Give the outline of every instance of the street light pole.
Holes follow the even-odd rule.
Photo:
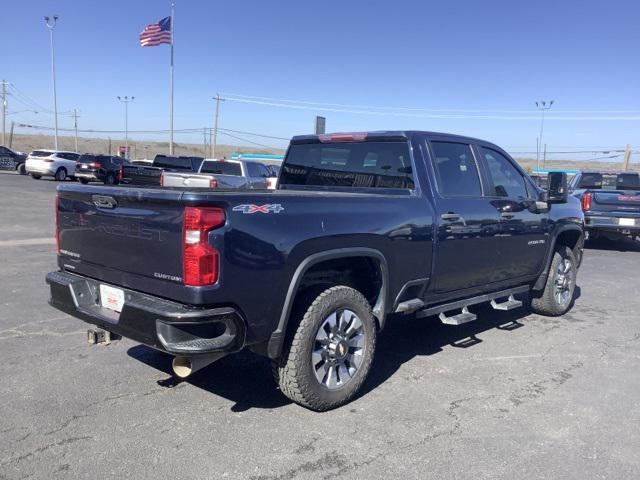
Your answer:
[[[76,108],[74,108],[72,116],[73,116],[74,120],[75,140],[75,152],[78,152],[78,113]]]
[[[540,152],[542,148],[543,142],[543,130],[544,126],[545,112],[550,109],[553,104],[554,104],[554,100],[550,100],[549,102],[545,101],[535,102],[536,108],[541,111],[541,116],[540,133],[538,138],[537,153],[537,169],[540,169]],[[546,152],[546,145],[545,150]]]
[[[6,90],[7,82],[4,80],[2,80],[2,136],[2,143],[3,147],[6,143],[5,132],[6,114],[7,115],[6,109],[7,105],[6,97],[7,93]]]
[[[128,141],[128,104],[136,98],[132,96],[131,97],[127,96],[122,97],[118,96],[117,99],[125,105],[125,146],[127,158],[129,154]]]
[[[48,28],[50,32],[51,63],[51,69],[53,93],[54,113],[55,137],[55,150],[58,150],[58,123],[57,100],[56,86],[55,65],[55,60],[54,37],[53,32],[59,17],[58,15],[54,15],[52,20],[50,23],[50,17],[46,16],[44,17],[45,23]]]

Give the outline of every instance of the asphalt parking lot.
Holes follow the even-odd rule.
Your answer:
[[[0,478],[249,478],[265,480],[326,478],[541,479],[640,478],[640,267],[640,245],[630,242],[601,242],[588,248],[580,271],[575,306],[569,314],[559,318],[540,317],[523,310],[500,312],[481,307],[478,321],[461,327],[446,326],[433,319],[400,318],[390,322],[381,337],[374,365],[363,394],[345,408],[318,414],[294,405],[276,390],[267,360],[246,352],[223,359],[180,383],[171,379],[170,357],[125,339],[107,347],[86,345],[86,324],[49,307],[44,275],[55,268],[53,202],[56,183],[0,171]]]

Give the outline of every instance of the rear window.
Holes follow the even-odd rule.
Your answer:
[[[32,151],[30,155],[34,157],[47,157],[53,154],[51,153],[53,152],[41,151]]]
[[[96,157],[93,155],[81,155],[78,161],[80,163],[91,163],[95,161],[96,161]]]
[[[193,170],[192,162],[192,158],[168,157],[156,157],[154,160],[153,165],[157,167],[164,168],[178,169],[185,170]]]
[[[291,145],[280,174],[280,185],[297,185],[389,188],[413,189],[414,185],[413,175],[408,145],[406,142],[375,142],[349,143],[345,142],[328,144],[301,144]]]
[[[225,175],[242,176],[241,168],[241,164],[234,162],[212,161],[207,161],[202,164],[201,173],[207,173],[214,174]]]
[[[633,173],[613,174],[591,173],[582,174],[576,187],[578,189],[587,189],[622,190],[640,190],[640,175]]]

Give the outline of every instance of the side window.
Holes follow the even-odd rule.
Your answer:
[[[0,155],[5,155],[9,156],[10,154],[8,150],[4,147],[0,146]]]
[[[476,162],[471,149],[470,145],[458,143],[431,141],[431,145],[434,155],[434,166],[436,174],[439,193],[445,196],[482,196],[482,191],[480,179]]]
[[[269,170],[265,165],[261,164],[259,164],[259,176],[262,177],[266,178],[270,176],[270,174]]]
[[[528,193],[523,175],[519,172],[509,159],[497,151],[482,147],[481,148],[482,153],[486,161],[493,186],[493,191],[488,194],[495,196],[528,199]]]
[[[250,177],[260,177],[260,172],[257,164],[249,162],[247,163],[248,175]]]

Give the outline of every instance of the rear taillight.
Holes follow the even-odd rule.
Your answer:
[[[587,192],[583,194],[581,201],[582,208],[583,212],[590,211],[592,202],[592,194]]]
[[[201,286],[214,284],[218,281],[219,271],[219,256],[218,251],[208,243],[208,232],[225,224],[225,213],[222,208],[210,207],[185,207],[183,223],[183,281],[186,286]]]
[[[164,173],[161,173],[160,178],[160,186],[164,186]]]
[[[56,250],[56,254],[59,255],[60,253],[60,224],[59,215],[60,199],[59,194],[56,194],[55,207],[54,217],[55,219],[55,232]]]
[[[211,178],[209,182],[209,188],[218,188],[219,185],[217,179],[215,178]]]
[[[102,167],[100,163],[94,162],[90,164],[93,168],[97,168],[100,169]]]
[[[118,183],[121,183],[124,177],[124,170],[122,166],[118,169],[116,176]]]

